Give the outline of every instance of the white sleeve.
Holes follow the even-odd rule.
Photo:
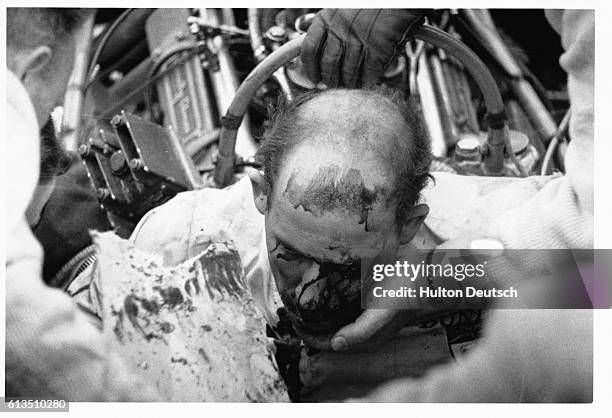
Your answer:
[[[42,279],[42,249],[27,224],[24,214],[38,178],[39,150],[39,139],[34,111],[26,92],[15,76],[9,73],[8,80],[7,115],[10,127],[3,143],[12,153],[6,166],[5,177],[7,185],[4,192],[7,197],[5,239],[6,247],[6,326],[5,379],[7,395],[47,399],[62,399],[70,401],[105,401],[156,400],[155,392],[136,376],[129,375],[120,357],[110,347],[110,343],[79,309],[71,298],[59,290],[46,286]]]
[[[486,334],[480,343],[463,361],[436,369],[421,380],[404,380],[384,386],[370,396],[369,401],[397,402],[592,402],[593,341],[593,312],[584,310],[500,310],[493,310],[485,328]],[[568,87],[572,111],[570,126],[571,141],[566,154],[566,176],[552,180],[531,198],[521,205],[502,214],[491,226],[490,235],[500,239],[507,248],[529,249],[536,248],[593,248],[593,130],[594,68],[594,10],[551,10],[546,13],[552,25],[560,32],[565,51],[560,60],[561,65],[568,74]]]
[[[520,206],[502,214],[492,225],[488,234],[502,241],[507,248],[593,248],[593,174],[594,156],[593,152],[594,55],[594,10],[552,10],[547,12],[547,16],[554,27],[560,32],[565,50],[560,59],[561,66],[568,74],[568,89],[572,112],[570,123],[570,131],[571,141],[568,147],[565,159],[566,175],[551,181],[532,198]]]

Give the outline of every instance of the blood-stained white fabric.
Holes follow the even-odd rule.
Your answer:
[[[136,246],[153,254],[161,254],[166,265],[175,265],[197,255],[212,242],[232,241],[240,256],[247,282],[252,298],[268,322],[274,325],[277,321],[276,310],[281,305],[275,284],[270,272],[264,233],[264,218],[255,208],[252,189],[249,178],[245,177],[231,186],[224,189],[205,189],[197,191],[181,193],[165,204],[152,210],[141,220],[131,236],[131,240]]]

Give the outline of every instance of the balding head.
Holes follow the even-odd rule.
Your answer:
[[[360,309],[359,291],[362,262],[396,254],[402,241],[413,239],[429,210],[425,204],[416,204],[420,191],[428,179],[429,149],[416,113],[397,95],[387,90],[337,90],[308,94],[279,109],[265,133],[258,156],[264,167],[265,180],[257,171],[251,171],[256,208],[265,215],[266,243],[271,270],[281,297],[295,325],[316,333],[330,332],[353,320]]]
[[[417,202],[420,191],[427,181],[430,158],[428,143],[422,131],[420,120],[413,108],[398,93],[388,89],[379,88],[374,90],[354,90],[336,89],[307,94],[280,108],[274,115],[266,132],[258,156],[264,167],[269,205],[282,195],[305,210],[334,210],[357,214],[366,222],[365,214],[374,200],[393,205],[399,222],[403,213]],[[282,189],[275,187],[279,179],[285,179]]]

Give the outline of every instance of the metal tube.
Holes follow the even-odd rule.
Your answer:
[[[283,67],[274,72],[273,77],[278,84],[285,97],[288,101],[292,101],[294,98],[293,92],[290,86],[289,81]]]
[[[210,50],[216,52],[219,65],[219,71],[207,71],[211,78],[217,104],[217,107],[220,112],[229,107],[238,90],[239,82],[237,78],[234,64],[230,54],[228,45],[223,36],[220,35],[208,40]],[[257,148],[250,131],[248,120],[244,120],[240,130],[237,134],[237,143],[233,146],[237,149],[234,151],[243,158],[251,158],[255,153]],[[220,14],[220,10],[210,9],[201,9],[201,16],[206,19],[211,26],[217,26],[223,23]]]
[[[544,156],[541,169],[541,175],[548,175],[549,171],[556,149],[559,145],[560,139],[566,132],[569,126],[569,122],[571,115],[571,110],[568,110],[562,120],[557,131],[552,137],[549,143]]]
[[[501,114],[504,110],[504,104],[496,82],[486,66],[474,52],[464,44],[449,34],[433,27],[423,26],[414,33],[414,38],[422,40],[443,49],[450,54],[454,56],[463,64],[482,92],[487,110],[490,114]]]
[[[470,23],[472,28],[477,32],[482,42],[487,49],[502,67],[512,78],[511,86],[514,93],[526,110],[536,129],[541,136],[546,145],[557,129],[557,125],[547,109],[530,83],[525,80],[524,74],[516,60],[500,36],[496,28],[489,11],[485,9],[466,9],[462,11],[464,15]]]
[[[92,34],[94,23],[94,15],[92,14],[84,23],[80,30],[81,34],[78,38],[75,55],[75,60],[73,69],[65,95],[64,108],[61,133],[63,141],[67,150],[76,150],[81,119],[81,111],[83,104],[88,72],[89,55],[91,47]]]
[[[525,109],[530,119],[543,140],[544,144],[548,143],[557,130],[557,126],[554,120],[542,102],[532,86],[524,79],[516,79],[511,84],[513,91],[520,102]]]
[[[447,79],[442,62],[437,53],[430,56],[430,64],[432,69],[433,75],[441,103],[444,116],[442,119],[445,135],[444,134],[445,152],[447,147],[454,145],[458,137],[458,130],[455,121],[455,112],[452,105],[450,92],[447,83]],[[463,111],[463,109],[458,110]]]
[[[491,16],[488,10],[484,9],[463,9],[462,13],[471,25],[471,27],[478,35],[486,48],[495,58],[498,62],[511,77],[523,77],[521,69],[516,62],[513,56],[499,35]]]
[[[263,44],[263,35],[261,27],[261,9],[255,8],[248,8],[248,23],[251,46],[255,56],[258,61],[264,60],[265,56],[265,47]]]
[[[240,86],[224,117],[224,121],[231,121],[231,123],[225,122],[221,130],[217,161],[213,178],[217,187],[224,187],[231,183],[234,173],[235,155],[234,151],[238,129],[235,125],[242,119],[247,110],[249,102],[264,82],[272,76],[274,72],[290,60],[298,56],[304,36],[300,37],[288,42],[273,52],[250,73]]]
[[[454,56],[463,64],[478,86],[482,93],[488,113],[492,115],[503,115],[504,109],[504,104],[496,82],[487,68],[477,55],[464,44],[445,32],[431,27],[423,26],[413,36],[443,49],[450,54]],[[499,175],[503,173],[504,161],[504,149],[508,139],[507,127],[504,121],[503,127],[489,127],[489,132],[487,140],[487,155],[485,155],[485,167],[488,174]],[[523,172],[517,159],[513,159],[519,170]],[[513,152],[511,148],[507,150],[511,157]]]
[[[443,49],[450,54],[454,56],[463,64],[482,92],[488,114],[501,117],[504,113],[504,104],[496,82],[486,66],[472,50],[449,34],[440,30],[431,27],[423,26],[413,36]],[[504,147],[521,173],[525,172],[510,146],[506,146],[509,142],[507,125],[504,121],[501,127],[489,127],[487,141],[487,152],[484,163],[487,173],[491,175],[502,175],[504,167]]]
[[[437,157],[447,157],[447,148],[444,121],[439,108],[434,83],[434,75],[430,66],[428,54],[422,53],[419,59],[416,79],[418,95],[423,112],[423,118],[430,141],[432,154]]]

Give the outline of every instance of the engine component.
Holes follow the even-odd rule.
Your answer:
[[[169,68],[171,64],[181,57],[185,57],[186,61],[173,67],[156,83],[158,98],[165,117],[164,124],[172,126],[190,156],[196,156],[210,144],[212,138],[218,135],[214,105],[214,100],[207,85],[208,74],[201,69],[201,58],[197,53],[188,54],[198,48],[197,40],[190,35],[186,22],[189,16],[187,9],[161,9],[152,13],[146,23],[147,42],[152,53],[154,67],[150,72],[152,76]]]
[[[487,175],[483,169],[482,164],[486,150],[486,137],[482,135],[467,133],[461,135],[455,146],[453,157],[454,161],[460,168],[461,173],[474,175]],[[512,130],[508,130],[508,136],[514,155],[519,161],[522,168],[528,172],[535,172],[540,156],[536,148],[530,142],[529,137],[520,131]],[[516,167],[509,154],[505,151],[504,158],[504,170],[503,175],[508,176],[521,176],[522,174]]]
[[[471,166],[480,166],[482,161],[481,142],[480,138],[476,135],[465,134],[461,139],[457,141],[455,149],[455,158],[458,163]]]
[[[447,147],[444,123],[442,113],[442,109],[438,105],[432,72],[427,57],[422,48],[413,51],[409,50],[409,55],[412,60],[416,60],[418,67],[418,73],[416,70],[417,66],[413,66],[416,87],[410,92],[419,98],[422,112],[425,129],[430,140],[432,154],[437,157],[443,157],[447,155]]]
[[[123,110],[172,128],[174,133],[202,173],[215,170],[212,184],[221,187],[230,183],[236,170],[254,154],[255,146],[245,114],[248,105],[253,113],[254,128],[259,129],[267,108],[279,92],[288,99],[315,87],[304,75],[297,52],[285,48],[305,31],[312,19],[314,9],[248,9],[248,30],[235,24],[244,22],[244,12],[227,9],[128,9],[99,37],[90,69],[99,68],[89,91],[96,109],[83,109],[80,113],[94,116],[83,121],[96,140],[100,140],[100,129],[107,138],[116,136],[107,120]],[[489,14],[477,12],[442,11],[440,20],[433,19],[431,23],[446,31],[430,26],[425,27],[407,49],[388,69],[386,84],[420,96],[423,113],[436,155],[457,166],[470,166],[468,172],[479,175],[526,175],[539,168],[539,158],[544,152],[536,108],[525,101],[527,96],[537,99],[533,94],[521,95],[513,75],[533,85],[531,75],[522,61],[511,56],[510,50],[496,28],[490,28]],[[137,186],[131,186],[119,153],[113,161],[121,192],[97,190],[101,198],[139,193]],[[269,66],[267,58],[271,55],[286,60],[267,75],[256,69],[239,91],[237,69],[247,72],[258,61]],[[465,155],[465,141],[456,148],[456,142],[488,128],[488,137],[478,154]],[[505,127],[506,107],[509,127],[527,134],[536,147],[515,147],[517,135]],[[245,62],[233,60],[248,49],[248,35],[254,56]],[[478,56],[460,41],[465,38],[466,43],[486,59],[496,78],[488,70]],[[473,28],[476,21],[488,24],[487,28]],[[109,155],[107,172],[112,172]],[[225,109],[229,109],[224,118],[219,117]],[[540,102],[545,99],[539,87]],[[99,189],[110,189],[101,182]],[[502,100],[498,84],[506,97]],[[479,94],[478,89],[483,93],[484,105]]]
[[[528,136],[519,131],[513,130],[509,130],[509,138],[512,149],[521,166],[528,174],[536,171],[536,166],[540,159],[540,155],[534,145],[531,144]],[[504,164],[507,175],[514,176],[519,176],[524,175],[519,171],[518,171],[516,166],[509,157],[507,152]]]
[[[84,112],[95,116],[87,120],[87,126],[83,133],[93,138],[86,141],[82,150],[93,183],[100,201],[114,219],[113,224],[123,226],[126,231],[147,211],[167,200],[179,191],[199,187],[200,179],[193,166],[203,171],[210,170],[216,157],[221,111],[228,107],[238,87],[238,76],[229,49],[229,41],[237,37],[246,38],[248,32],[235,26],[232,9],[201,9],[128,9],[109,28],[96,49],[90,67],[100,74],[109,73],[109,77],[92,77],[89,92],[93,108]],[[150,138],[121,138],[115,134],[120,126],[111,126],[108,122],[115,114],[125,111],[130,124],[137,115],[145,120],[171,128],[155,132],[151,127]],[[117,40],[122,51],[130,51],[144,42],[148,57],[124,71],[111,72],[127,56],[121,55],[109,64],[101,58]],[[249,121],[245,118],[239,131],[236,152],[242,161],[248,161],[255,153],[256,145],[250,132]],[[145,153],[144,158],[126,155],[131,142],[139,142],[138,147]],[[125,42],[119,42],[121,33],[126,30],[143,34],[136,39],[130,33]],[[155,154],[160,161],[171,157],[165,164],[155,164]],[[174,150],[168,154],[168,147]]]
[[[568,109],[557,131],[550,141],[543,160],[540,175],[549,175],[553,164],[553,158],[556,150],[559,155],[558,158],[558,162],[562,164],[563,162],[564,155],[562,151],[562,137],[567,136],[567,132],[569,128],[569,122],[571,113]]]
[[[529,82],[525,78],[522,70],[510,51],[499,35],[494,23],[488,10],[484,9],[466,9],[462,10],[463,16],[471,23],[471,27],[476,31],[484,46],[498,62],[511,78],[511,87],[517,97],[528,113],[531,119],[535,125],[544,142],[547,143],[556,131],[557,127],[552,117]]]
[[[260,63],[247,77],[241,85],[222,119],[223,125],[220,136],[218,155],[212,182],[215,187],[225,187],[233,181],[236,163],[236,155],[235,150],[238,128],[246,112],[249,102],[261,85],[277,70],[285,63],[299,54],[299,48],[304,38],[300,37],[285,44],[279,48],[265,60]]]
[[[116,115],[111,122],[114,132],[99,130],[97,137],[89,138],[88,143],[80,146],[79,151],[101,205],[115,214],[134,224],[149,210],[162,204],[181,191],[192,190],[201,187],[200,178],[191,160],[186,153],[173,130],[150,123],[125,111],[120,115]]]
[[[76,47],[76,52],[74,65],[65,96],[63,116],[61,133],[62,137],[62,141],[65,145],[67,150],[75,150],[77,146],[79,131],[81,124],[82,111],[81,113],[87,81],[87,69],[89,53],[91,46],[92,35],[94,20],[93,14],[85,23],[80,30],[83,36],[79,37],[78,45]]]
[[[274,19],[275,24],[267,28],[262,28],[262,21],[265,14],[269,14],[271,9],[263,9],[251,8],[248,12],[248,20],[251,46],[256,60],[260,62],[285,43],[306,32],[316,13],[307,13],[299,14],[304,11],[300,9],[286,9],[277,13]],[[315,85],[309,80],[303,68],[300,58],[296,57],[274,72],[272,76],[287,101],[293,100],[294,96],[301,92],[313,89]]]
[[[217,115],[221,114],[230,104],[238,89],[239,83],[234,63],[230,55],[226,37],[226,24],[231,22],[227,22],[230,9],[199,9],[200,18],[193,20],[190,26],[191,33],[208,47],[218,63],[218,69],[212,68],[208,73],[210,77],[216,105]],[[236,153],[243,159],[248,159],[256,153],[256,145],[250,130],[248,117],[243,120],[238,133],[236,145]],[[221,29],[215,36],[210,36],[209,27]]]

